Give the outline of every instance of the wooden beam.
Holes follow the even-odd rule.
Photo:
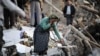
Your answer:
[[[100,12],[97,10],[84,5],[80,5],[80,7],[88,11],[99,15],[100,17]]]
[[[88,41],[95,46],[99,47],[100,49],[100,45],[92,41]]]
[[[89,38],[85,36],[85,35],[73,26],[71,25],[69,25],[69,26],[74,33],[75,31],[75,35],[76,34],[84,40],[91,40]]]
[[[61,14],[62,14],[64,13],[55,6],[47,0],[45,0],[46,3],[51,6]]]
[[[79,26],[83,29],[84,29],[84,30],[87,35],[88,35],[91,40],[97,43],[97,42],[89,32],[85,29],[83,28],[85,27],[85,26],[82,21],[82,17],[79,19],[77,19]]]
[[[80,39],[81,37],[90,48],[91,49],[93,48],[89,45],[92,44],[100,48],[100,45],[92,41],[82,33],[77,29],[75,27],[71,25],[68,26],[71,27],[72,31],[75,32],[79,37],[80,35]]]
[[[87,37],[80,31],[73,26],[71,25],[68,26],[71,27],[72,31],[76,34],[82,39],[83,39],[85,43],[90,49],[91,51],[92,49],[90,42],[89,44],[90,39]]]

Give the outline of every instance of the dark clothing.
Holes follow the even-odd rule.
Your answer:
[[[1,2],[3,0],[0,0],[0,4]]]
[[[67,2],[69,0],[64,0],[62,1]]]
[[[24,10],[25,5],[28,0],[17,0],[18,6],[22,9]]]
[[[2,52],[1,52],[3,44],[5,44],[5,41],[3,39],[3,28],[4,27],[0,26],[0,56],[2,56]]]
[[[18,53],[18,56],[26,56],[26,54],[24,53]]]
[[[71,14],[69,15],[74,15],[75,13],[75,8],[72,4],[71,7]],[[66,18],[67,6],[66,4],[63,10],[63,13]]]
[[[4,27],[0,26],[0,46],[2,46],[5,42],[3,39],[3,28]]]
[[[73,17],[69,15],[66,15],[67,23],[67,25],[71,24],[72,26],[73,18]]]
[[[35,52],[41,55],[42,54],[44,54],[48,48],[49,36],[49,29],[45,30],[44,31],[42,27],[38,25],[35,30],[34,33],[34,52]]]
[[[12,25],[13,27],[15,23],[17,18],[16,19],[16,14],[15,13],[10,11],[9,9],[5,8],[4,9],[4,25],[6,29],[12,28]],[[12,0],[11,1],[15,4],[15,2],[16,1]]]
[[[39,0],[29,0],[32,1],[41,1]]]
[[[46,17],[45,16],[44,12],[43,14],[42,12],[42,18]]]
[[[12,27],[13,25],[14,27],[15,17],[16,17],[15,13],[8,10],[9,9],[4,8],[4,25],[6,29],[8,29]]]
[[[0,52],[0,56],[3,56],[2,52]],[[2,48],[1,45],[0,48]]]
[[[34,15],[35,15],[35,22],[34,27],[38,26],[37,25],[37,16],[36,11]]]
[[[67,15],[67,6],[66,4],[63,10],[64,17],[66,17],[67,23],[67,25],[71,24],[72,26],[73,18],[73,17],[75,13],[75,8],[72,4],[70,8],[71,10],[71,14],[69,15]]]

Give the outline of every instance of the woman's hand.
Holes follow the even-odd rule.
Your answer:
[[[63,46],[65,44],[63,39],[61,39],[60,42]]]
[[[58,41],[57,42],[62,44],[63,46],[65,44],[63,39],[61,39]]]
[[[65,45],[65,43],[63,39],[58,40],[60,41],[56,41],[62,44],[63,45]]]
[[[50,21],[51,26],[54,22],[53,20],[50,20]]]

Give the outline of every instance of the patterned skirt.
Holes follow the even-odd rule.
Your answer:
[[[34,32],[34,52],[39,53],[41,53],[42,51],[42,53],[46,51],[48,48],[49,36],[49,29],[47,30],[43,30],[42,27],[38,26],[37,26]]]

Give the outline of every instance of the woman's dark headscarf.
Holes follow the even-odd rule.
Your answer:
[[[49,16],[49,19],[58,19],[58,17],[57,16],[52,14],[52,15]]]
[[[49,19],[60,19],[55,15],[53,14],[49,16]]]
[[[49,20],[54,19],[58,19],[57,23],[58,22],[61,20],[55,15],[53,14],[49,16]]]

